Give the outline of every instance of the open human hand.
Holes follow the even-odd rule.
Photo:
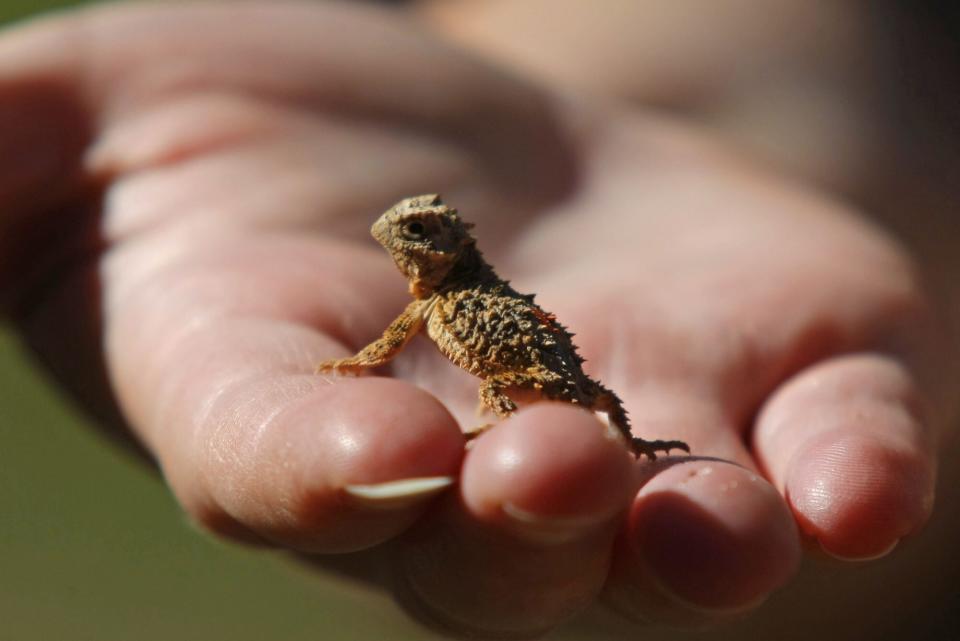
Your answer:
[[[801,534],[835,556],[861,559],[881,555],[923,524],[932,506],[936,443],[949,400],[938,375],[950,361],[909,262],[891,241],[841,208],[748,165],[678,124],[621,113],[614,107],[557,98],[435,41],[398,14],[342,5],[244,3],[240,5],[114,6],[45,21],[5,34],[0,42],[0,303],[61,381],[103,415],[113,397],[132,433],[157,462],[182,505],[194,519],[222,535],[309,554],[354,551],[394,570],[392,587],[413,612],[439,625],[496,636],[545,631],[601,599],[624,616],[682,623],[714,620],[749,609],[790,578],[801,556]],[[400,197],[437,190],[476,224],[480,247],[519,289],[531,292],[575,333],[589,371],[622,396],[638,437],[687,441],[696,456],[640,465],[585,412],[553,404],[534,404],[482,436],[465,456],[460,428],[473,425],[477,381],[445,362],[427,342],[414,343],[385,376],[346,378],[313,374],[318,361],[349,355],[378,335],[408,300],[404,281],[366,232],[372,220]],[[101,387],[93,373],[101,362],[110,385]]]

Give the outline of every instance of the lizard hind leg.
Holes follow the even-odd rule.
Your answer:
[[[505,418],[517,410],[517,404],[506,394],[506,389],[518,385],[513,376],[492,376],[485,379],[481,384],[479,389],[480,409],[486,408],[491,410],[500,418]],[[472,440],[494,426],[488,423],[468,429],[465,433],[467,439]]]
[[[491,410],[500,418],[505,418],[517,410],[517,404],[505,393],[508,388],[517,386],[516,381],[512,380],[514,377],[502,376],[491,376],[483,381],[479,389],[479,394],[480,400],[483,405]]]
[[[616,427],[630,445],[633,452],[637,457],[644,455],[651,461],[656,459],[656,452],[663,452],[667,454],[673,449],[678,449],[689,453],[689,447],[685,442],[677,440],[659,440],[649,441],[638,437],[634,437],[631,431],[629,419],[621,401],[615,393],[598,384],[598,389],[591,409],[606,413],[611,427]]]

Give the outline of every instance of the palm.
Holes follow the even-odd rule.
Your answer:
[[[919,299],[905,263],[883,239],[822,203],[746,168],[673,126],[579,107],[551,120],[560,106],[517,81],[507,80],[371,13],[308,6],[239,10],[240,36],[205,33],[225,17],[215,8],[133,10],[124,29],[165,24],[142,57],[128,56],[115,25],[101,27],[104,46],[116,50],[101,63],[126,80],[102,96],[106,122],[91,142],[87,170],[108,176],[102,228],[110,247],[96,263],[104,302],[107,369],[125,418],[162,467],[176,494],[193,516],[220,532],[306,551],[356,550],[393,539],[421,516],[426,502],[411,501],[385,509],[343,503],[343,487],[459,473],[460,488],[400,549],[416,596],[455,622],[487,630],[548,627],[604,590],[621,609],[671,613],[686,608],[636,597],[651,592],[649,574],[630,541],[639,536],[653,549],[666,544],[643,523],[690,524],[687,516],[649,498],[673,492],[702,507],[712,527],[732,535],[737,545],[721,545],[710,526],[689,537],[700,548],[719,552],[689,568],[682,555],[665,553],[657,572],[684,600],[723,610],[754,600],[790,576],[800,549],[782,499],[747,470],[700,461],[668,469],[646,485],[623,522],[638,470],[578,412],[541,408],[522,413],[482,438],[461,467],[462,443],[448,409],[465,428],[475,420],[477,382],[445,362],[422,340],[392,366],[397,382],[376,378],[335,382],[311,373],[321,359],[347,354],[377,336],[407,301],[405,283],[366,233],[372,219],[399,197],[438,190],[477,227],[481,247],[501,273],[575,331],[588,369],[623,397],[639,437],[687,440],[697,455],[724,458],[764,472],[786,494],[805,531],[838,555],[865,556],[879,552],[924,520],[931,456],[917,420],[901,409],[916,402],[908,367],[924,363],[925,348],[904,339],[922,320]],[[58,288],[25,317],[24,326],[54,365],[75,357],[47,339],[48,324],[76,299]],[[181,45],[195,51],[201,82],[140,82],[170,76],[162,29],[181,34]],[[851,519],[830,521],[803,501],[823,481],[847,498]],[[847,470],[870,470],[886,490],[864,498],[838,486]],[[839,402],[874,418],[874,426],[822,417]],[[244,61],[246,44],[257,42],[274,65],[262,73]],[[365,55],[376,62],[348,73],[323,61]],[[818,454],[834,455],[838,442],[850,457],[834,471],[817,468]],[[744,436],[751,420],[780,385],[796,375],[762,413],[752,444]],[[342,25],[383,45],[381,53],[340,35]],[[840,399],[814,384],[824,380],[858,390]],[[452,587],[467,570],[472,578],[469,600]],[[323,51],[313,51],[317,30],[327,35]],[[903,517],[883,520],[892,503]],[[536,591],[518,603],[510,591]],[[871,352],[897,348],[896,360]],[[807,438],[797,424],[815,422]],[[713,476],[700,487],[686,481]],[[460,546],[437,546],[451,536]]]

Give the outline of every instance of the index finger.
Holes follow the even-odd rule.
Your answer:
[[[312,373],[321,358],[346,352],[358,333],[365,333],[380,315],[378,307],[359,296],[338,296],[338,288],[355,288],[375,296],[383,266],[363,251],[325,241],[276,235],[261,237],[238,233],[192,246],[177,231],[113,251],[102,268],[108,294],[105,303],[107,361],[116,393],[137,434],[156,456],[167,479],[182,504],[199,522],[224,533],[250,532],[263,539],[307,551],[334,551],[363,548],[391,537],[411,522],[429,497],[445,488],[457,471],[464,443],[454,420],[435,398],[408,384],[378,377],[333,381]],[[405,491],[371,491],[371,486],[407,480]],[[345,275],[343,271],[358,268],[359,277]],[[345,325],[346,318],[373,318]],[[175,255],[157,266],[159,255]],[[410,479],[427,479],[409,486]]]

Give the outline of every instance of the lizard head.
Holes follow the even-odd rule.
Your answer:
[[[472,225],[461,220],[456,210],[445,205],[438,195],[431,194],[404,199],[385,212],[374,224],[371,229],[372,236],[389,252],[399,269],[409,281],[411,293],[418,298],[428,297],[441,282],[460,257],[466,247],[472,246],[475,242],[469,231]]]

